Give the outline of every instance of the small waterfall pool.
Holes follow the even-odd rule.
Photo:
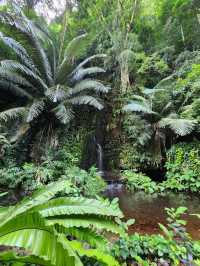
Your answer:
[[[111,199],[118,197],[120,207],[124,214],[127,219],[131,218],[135,219],[135,224],[130,227],[130,233],[137,232],[143,234],[154,234],[160,232],[159,228],[158,223],[166,224],[166,214],[164,209],[167,207],[169,208],[174,207],[184,206],[188,208],[188,213],[183,217],[187,222],[187,229],[193,238],[194,239],[200,239],[200,219],[194,216],[189,215],[192,214],[200,214],[200,197],[196,195],[183,193],[169,193],[165,195],[148,195],[143,192],[137,192],[131,193],[126,190],[123,185],[115,182],[108,184],[107,190],[105,191],[105,195]]]

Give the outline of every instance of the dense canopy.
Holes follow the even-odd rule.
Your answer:
[[[200,150],[200,0],[5,0],[0,2],[0,266],[17,265],[72,266],[163,265],[200,265],[199,220]],[[166,224],[156,212],[146,219],[144,212],[156,199],[167,207],[167,220]],[[159,224],[153,232],[149,228],[156,218]],[[189,219],[186,214],[187,209],[181,205],[186,205],[193,214]],[[182,215],[190,221],[188,228]],[[194,222],[195,230],[190,230],[190,225]],[[199,203],[193,207],[194,198]],[[178,202],[181,197],[188,200]],[[142,230],[146,222],[147,228]],[[194,231],[197,239],[193,239]]]

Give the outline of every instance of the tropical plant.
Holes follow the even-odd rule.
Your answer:
[[[108,242],[101,234],[105,231],[107,231],[122,235],[124,234],[124,229],[117,224],[113,218],[122,218],[123,216],[117,205],[116,200],[111,203],[107,200],[101,201],[83,198],[63,197],[54,198],[57,193],[64,190],[70,192],[70,186],[67,181],[62,180],[51,184],[37,191],[30,197],[26,198],[14,206],[4,207],[0,207],[0,245],[4,247],[0,254],[0,262],[20,262],[24,265],[26,263],[31,263],[48,266],[75,265],[83,265],[80,258],[83,256],[92,257],[101,262],[107,265],[119,265],[115,259],[106,253],[106,249]]]
[[[100,174],[95,167],[91,167],[88,171],[86,171],[77,167],[72,167],[67,169],[66,168],[65,174],[66,176],[77,189],[78,195],[84,195],[85,197],[94,198],[99,197],[104,190],[105,192],[106,187],[106,183],[102,178]]]
[[[189,144],[185,143],[180,143],[172,146],[172,147],[167,153],[167,160],[165,166],[167,171],[166,174],[167,180],[163,181],[161,185],[165,190],[184,191],[199,192],[200,184],[199,174],[200,166],[199,142],[195,141]]]
[[[171,93],[167,92],[163,89],[159,88],[152,89],[144,89],[144,96],[134,95],[133,100],[128,104],[124,106],[123,110],[126,112],[132,112],[137,114],[149,124],[150,128],[148,133],[151,145],[151,150],[154,157],[154,161],[157,163],[161,162],[166,151],[166,139],[170,145],[173,139],[179,136],[185,136],[191,134],[194,130],[196,126],[196,121],[191,119],[184,119],[176,112],[176,108],[174,104],[173,98]],[[165,82],[165,79],[159,83]]]
[[[91,56],[80,62],[89,46],[90,40],[89,36],[85,34],[77,37],[66,45],[62,41],[58,42],[54,36],[44,27],[28,19],[20,8],[13,6],[10,11],[5,12],[1,10],[0,17],[1,23],[10,30],[11,34],[15,31],[15,40],[1,32],[0,37],[1,42],[12,50],[15,58],[3,60],[1,61],[0,72],[1,85],[2,91],[11,91],[13,95],[19,95],[21,100],[15,101],[13,97],[12,108],[5,108],[0,114],[0,120],[6,122],[10,119],[13,119],[25,117],[26,121],[30,125],[31,131],[30,140],[39,132],[43,137],[44,131],[49,136],[53,135],[53,130],[60,124],[67,124],[73,119],[75,108],[82,105],[90,106],[98,110],[102,109],[103,105],[97,95],[108,92],[109,87],[104,85],[99,81],[88,77],[101,73],[105,73],[104,69],[94,66],[88,66],[95,60],[101,58],[105,58],[105,54],[99,54]],[[80,63],[77,65],[78,59]]]
[[[151,180],[151,178],[141,173],[134,172],[134,171],[127,170],[122,173],[122,177],[125,183],[126,188],[131,191],[143,190],[144,191],[147,193],[153,193],[157,192],[158,188],[155,182]]]
[[[186,208],[180,207],[176,209],[166,209],[168,217],[167,220],[169,225],[165,226],[160,224],[161,229],[164,234],[150,235],[141,235],[137,233],[132,235],[127,238],[121,238],[115,242],[112,248],[112,254],[122,262],[132,263],[136,262],[140,265],[148,266],[151,265],[180,265],[180,263],[183,265],[195,265],[195,260],[199,258],[200,252],[200,248],[199,241],[192,241],[190,237],[185,228],[186,222],[181,219],[181,215],[185,213]]]

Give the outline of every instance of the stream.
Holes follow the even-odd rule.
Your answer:
[[[137,232],[143,234],[155,234],[160,232],[159,228],[158,223],[166,224],[166,213],[164,209],[167,207],[172,209],[172,207],[176,208],[180,206],[184,206],[188,208],[188,213],[182,217],[187,221],[187,231],[189,232],[193,239],[200,239],[200,220],[195,216],[191,216],[190,214],[200,213],[200,199],[197,195],[184,193],[169,193],[165,195],[149,195],[142,192],[138,192],[130,193],[124,188],[122,184],[109,184],[104,194],[111,199],[118,197],[120,207],[124,214],[127,219],[131,218],[135,219],[135,224],[129,227],[129,234]]]

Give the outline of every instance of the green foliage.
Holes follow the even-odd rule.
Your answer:
[[[187,263],[193,263],[200,255],[200,247],[199,242],[193,242],[187,233],[185,229],[186,222],[179,217],[184,214],[187,209],[183,207],[179,207],[178,209],[166,209],[168,216],[167,220],[168,222],[168,226],[160,225],[160,226],[163,231],[164,235],[159,235],[161,234],[151,236],[147,235],[142,236],[136,233],[132,235],[127,238],[122,238],[115,242],[112,248],[112,253],[115,257],[119,258],[121,262],[125,262],[124,261],[132,263],[136,261],[146,261],[146,264],[139,264],[142,265],[154,265],[150,263],[156,263],[155,265],[165,264],[170,265],[179,265],[181,262],[184,265],[190,265]]]
[[[158,188],[155,182],[153,181],[147,176],[141,173],[134,172],[134,171],[127,170],[122,173],[123,180],[124,178],[126,188],[131,191],[143,190],[144,191],[147,193],[153,193],[157,192]]]
[[[162,185],[165,189],[169,189],[177,191],[185,191],[185,190],[193,192],[199,192],[200,182],[199,178],[200,164],[199,149],[199,145],[198,141],[189,144],[185,143],[175,144],[168,153],[167,158],[166,166],[167,172],[167,180],[162,183]]]
[[[55,40],[45,25],[41,27],[36,23],[28,18],[23,12],[14,5],[9,12],[1,12],[0,16],[1,24],[11,30],[16,32],[14,40],[11,33],[6,37],[4,33],[0,33],[1,42],[12,50],[16,58],[2,60],[0,70],[1,87],[3,87],[4,95],[9,91],[13,95],[10,97],[11,103],[11,108],[5,107],[0,114],[0,120],[6,122],[10,119],[15,119],[19,118],[30,125],[30,129],[33,136],[28,145],[31,145],[36,133],[33,134],[35,128],[38,135],[39,133],[41,139],[44,131],[48,132],[49,139],[51,140],[54,131],[60,124],[69,124],[74,117],[75,111],[83,105],[92,107],[98,110],[103,109],[103,105],[99,94],[108,92],[110,88],[94,78],[96,74],[105,73],[104,69],[92,65],[92,62],[97,58],[105,59],[105,54],[97,55],[89,57],[85,60],[83,60],[90,41],[89,35],[83,34],[75,38],[62,48],[61,40]],[[18,101],[14,101],[17,94],[22,99]],[[61,51],[59,51],[59,43]]]
[[[152,164],[151,160],[152,158],[150,153],[144,151],[141,155],[141,152],[142,148],[138,147],[138,146],[131,143],[126,143],[121,147],[120,154],[120,168],[124,170],[127,170],[138,169],[142,166],[145,165],[149,166]]]
[[[146,56],[146,57],[140,68],[138,69],[137,73],[139,74],[140,78],[144,83],[145,86],[150,87],[155,86],[159,81],[167,76],[170,70],[167,64],[164,60],[158,53],[155,53],[150,56]]]
[[[56,181],[62,178],[71,181],[74,190],[71,190],[71,194],[92,197],[92,198],[100,196],[101,192],[105,190],[106,184],[97,171],[93,166],[89,171],[82,170],[78,167],[80,162],[84,135],[84,131],[77,134],[72,133],[67,135],[67,140],[62,138],[63,143],[60,143],[59,148],[56,150],[50,147],[46,152],[46,154],[41,157],[42,161],[38,163],[26,163],[21,166],[18,165],[13,158],[12,154],[9,155],[9,151],[7,148],[5,163],[0,169],[0,184],[10,189],[20,188],[26,192],[31,191],[43,184],[47,184],[52,181]]]
[[[101,195],[101,193],[106,189],[106,184],[95,168],[92,167],[89,171],[82,170],[76,166],[67,166],[64,161],[55,161],[52,163],[48,161],[44,161],[41,165],[35,165],[32,163],[26,163],[21,167],[13,166],[5,167],[0,170],[0,184],[10,189],[15,189],[19,187],[26,192],[31,191],[39,187],[52,181],[58,180],[62,177],[70,181],[73,187],[71,193],[78,196],[82,195],[93,198]]]
[[[11,206],[7,208],[2,208],[0,218],[0,244],[10,247],[0,253],[1,261],[5,261],[29,263],[54,266],[65,265],[83,265],[77,254],[81,257],[84,256],[92,257],[106,264],[115,266],[119,265],[115,259],[106,253],[107,240],[99,234],[107,230],[124,235],[124,231],[112,218],[122,218],[123,216],[117,205],[116,201],[111,203],[104,201],[91,200],[83,198],[71,198],[65,197],[55,198],[56,194],[64,189],[70,191],[69,182],[63,180],[58,182],[50,184],[44,188],[35,192],[31,197],[26,198],[15,206]],[[23,248],[23,253],[19,252]]]
[[[98,170],[94,167],[90,168],[88,172],[77,167],[74,167],[67,169],[65,173],[67,178],[69,179],[76,189],[78,194],[79,195],[83,195],[87,197],[91,197],[94,198],[102,193],[106,188],[106,184],[105,182],[97,171]]]

